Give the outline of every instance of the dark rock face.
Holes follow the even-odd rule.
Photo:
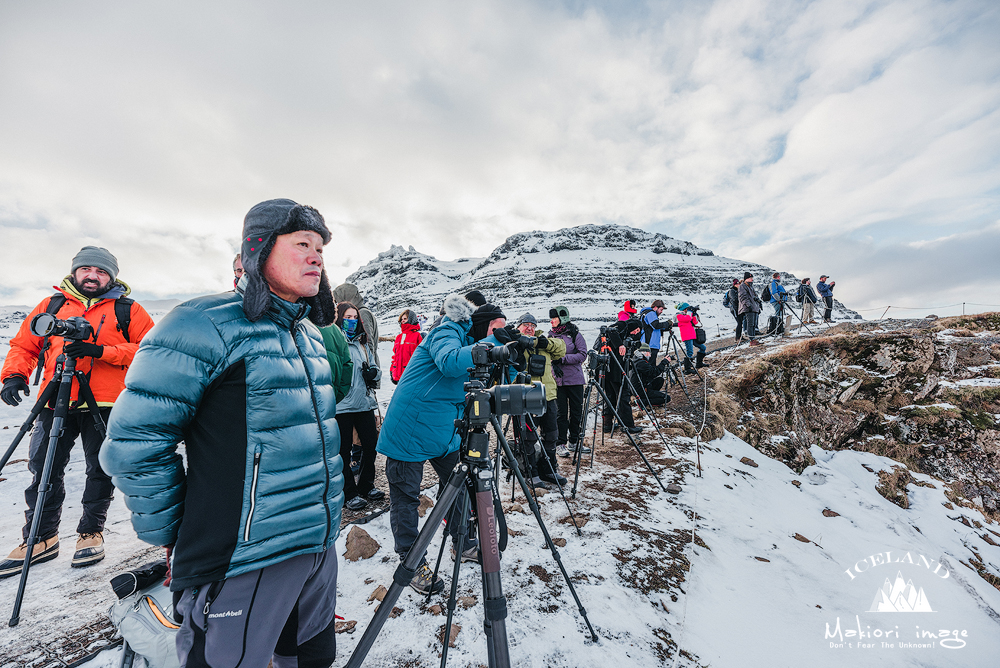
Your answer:
[[[537,231],[514,234],[484,259],[465,258],[448,262],[395,245],[347,278],[359,287],[368,305],[380,319],[390,321],[405,308],[414,308],[425,314],[436,313],[447,294],[477,289],[514,319],[527,310],[544,322],[549,309],[557,305],[567,305],[574,320],[582,323],[614,320],[625,299],[636,299],[642,306],[659,297],[670,305],[682,301],[702,305],[706,321],[716,317],[725,325],[733,319],[720,303],[733,278],[741,278],[746,270],[754,274],[759,283],[773,272],[769,267],[720,257],[689,242],[620,225],[587,225],[550,232]],[[783,274],[783,282],[791,291],[799,284],[793,275]],[[851,318],[857,315],[837,304],[837,318]]]
[[[977,506],[988,514],[1000,519],[1000,382],[1000,336],[986,330],[974,336],[954,336],[945,326],[898,329],[894,331],[868,331],[874,324],[851,333],[794,343],[779,352],[747,362],[718,386],[740,405],[738,410],[719,411],[731,431],[765,453],[800,471],[813,462],[809,446],[866,451],[896,459],[913,470],[932,475],[946,483],[954,500]]]

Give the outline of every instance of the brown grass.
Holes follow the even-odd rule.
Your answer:
[[[886,499],[904,509],[908,509],[909,503],[906,486],[914,481],[908,469],[902,466],[898,466],[889,471],[878,471],[879,482],[876,486],[876,491]]]

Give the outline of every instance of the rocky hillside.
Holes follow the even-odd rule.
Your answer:
[[[781,460],[798,471],[813,463],[810,445],[830,450],[852,449],[890,457],[905,467],[883,481],[882,490],[887,497],[906,508],[906,487],[912,480],[907,470],[928,474],[941,481],[954,504],[974,506],[994,519],[1000,519],[1000,314],[995,313],[933,321],[900,321],[840,325],[838,334],[775,346],[754,358],[738,352],[719,370],[710,405],[725,427],[764,453]]]
[[[614,318],[625,299],[634,298],[644,305],[658,297],[670,304],[681,301],[704,305],[703,317],[713,334],[732,327],[732,319],[720,302],[732,279],[750,270],[758,280],[774,271],[769,267],[718,256],[689,242],[620,225],[587,225],[550,232],[536,231],[513,235],[486,257],[442,261],[414,250],[393,246],[347,278],[358,286],[380,319],[391,324],[402,309],[415,307],[424,314],[435,315],[446,294],[477,289],[506,310],[509,319],[529,310],[543,320],[556,304],[566,304],[577,322],[597,324]],[[835,317],[843,319],[859,317],[838,303]],[[784,283],[790,287],[799,284],[795,276],[784,274]]]

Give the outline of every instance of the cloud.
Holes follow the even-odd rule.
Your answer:
[[[82,6],[72,2],[7,5],[0,15],[0,232],[17,243],[0,246],[4,293],[28,302],[42,295],[81,244],[96,243],[116,251],[138,293],[164,297],[225,289],[243,215],[256,201],[281,196],[317,206],[339,238],[328,267],[337,280],[394,243],[443,257],[484,255],[513,232],[609,221],[661,231],[731,256],[777,264],[769,255],[788,243],[806,248],[817,238],[869,239],[888,257],[907,257],[906,244],[986,229],[1000,217],[996,187],[1000,149],[1000,52],[995,45],[1000,19],[989,2],[723,0],[710,3],[486,2],[242,4],[238,6],[185,2]],[[857,268],[849,257],[822,257],[839,274]]]

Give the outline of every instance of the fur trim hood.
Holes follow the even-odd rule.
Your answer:
[[[476,308],[475,304],[470,301],[460,294],[454,293],[445,298],[443,307],[444,315],[454,322],[468,322]]]

